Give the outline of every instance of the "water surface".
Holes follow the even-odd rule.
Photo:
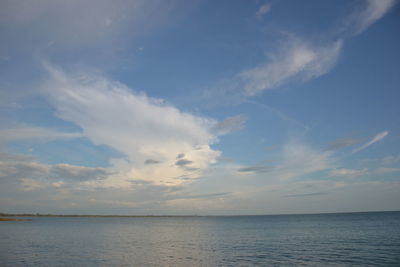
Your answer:
[[[0,222],[0,266],[268,266],[291,266],[295,265],[316,266],[400,266],[400,212],[380,212],[378,213],[356,213],[305,215],[243,216],[221,217],[148,217],[126,218],[81,218],[33,217],[32,221],[16,222]]]

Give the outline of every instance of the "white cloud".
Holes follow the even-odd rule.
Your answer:
[[[261,5],[256,13],[257,20],[258,19],[260,19],[271,10],[271,5],[269,4],[264,4],[262,5]]]
[[[241,72],[238,76],[244,81],[244,89],[247,95],[254,95],[262,91],[272,89],[294,79],[305,81],[321,76],[328,72],[336,62],[342,46],[342,41],[338,41],[328,46],[318,47],[310,45],[298,39],[290,39],[283,47],[281,51],[273,55],[267,63],[261,66]]]
[[[212,131],[217,122],[213,120],[183,112],[159,99],[155,99],[142,94],[136,93],[124,85],[98,76],[78,76],[68,75],[60,71],[48,66],[51,76],[47,82],[43,84],[43,90],[56,110],[57,116],[65,120],[72,122],[82,128],[83,134],[95,144],[107,145],[125,154],[127,159],[114,164],[125,170],[124,186],[133,180],[143,180],[158,184],[176,185],[184,181],[178,177],[193,178],[199,177],[202,169],[215,162],[221,152],[211,149],[210,145],[217,140]],[[178,154],[184,154],[186,160],[191,161],[190,168],[182,168],[174,163]],[[149,158],[160,163],[158,164],[145,164]],[[114,176],[114,181],[122,179]]]
[[[284,148],[282,157],[282,161],[276,171],[276,176],[283,180],[287,179],[291,179],[302,176],[325,170],[331,168],[333,164],[332,153],[329,151],[320,151],[313,148],[307,145],[299,143],[288,143]]]
[[[394,0],[367,0],[367,4],[365,9],[353,14],[351,20],[350,18],[350,23],[352,23],[352,27],[355,27],[355,34],[359,34],[366,30],[370,26],[385,15],[397,2]]]
[[[346,177],[352,177],[364,175],[368,173],[368,169],[364,168],[365,169],[353,169],[342,168],[338,169],[335,169],[331,171],[330,172],[330,176],[335,176],[335,177],[339,176]]]
[[[388,131],[383,131],[385,132],[378,133],[378,134],[374,136],[374,138],[370,140],[370,141],[363,145],[353,150],[353,153],[355,153],[367,148],[368,147],[373,144],[381,140],[386,137],[389,133]]]
[[[13,128],[0,130],[0,142],[8,142],[24,140],[39,140],[46,141],[54,139],[63,139],[78,138],[83,136],[79,133],[72,133],[60,132],[52,129],[40,127],[19,127],[17,128]]]
[[[342,36],[330,44],[322,46],[313,45],[299,39],[289,39],[282,49],[271,56],[265,64],[242,72],[238,76],[243,83],[244,91],[249,97],[262,91],[275,88],[293,80],[307,81],[321,76],[327,73],[336,63],[341,51],[346,36],[342,32]],[[346,20],[347,23],[346,28],[352,28],[355,35],[361,33],[387,13],[390,8],[394,6],[396,0],[368,0],[366,8],[359,12],[351,14],[350,19]],[[262,5],[257,13],[258,18],[269,11],[270,5]]]

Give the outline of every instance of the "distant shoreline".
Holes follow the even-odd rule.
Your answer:
[[[0,220],[7,219],[3,217],[60,217],[93,218],[166,218],[171,217],[169,218],[196,217],[235,217],[258,216],[283,216],[306,215],[313,215],[346,214],[352,214],[375,213],[400,212],[400,211],[362,211],[360,212],[340,212],[318,213],[304,213],[282,214],[272,214],[256,215],[252,214],[244,215],[89,215],[85,214],[81,215],[77,214],[38,214],[40,213],[30,214],[25,213],[23,214],[18,214],[0,213]],[[18,219],[9,219],[12,220],[20,220]]]
[[[31,219],[23,219],[9,218],[0,217],[0,221],[31,221]]]

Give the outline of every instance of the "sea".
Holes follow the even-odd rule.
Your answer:
[[[400,266],[400,212],[369,212],[365,213],[350,213],[291,215],[241,216],[146,217],[31,217],[32,221],[14,221],[0,222],[0,266],[160,266],[347,266]]]

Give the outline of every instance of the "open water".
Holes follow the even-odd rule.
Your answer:
[[[400,212],[377,212],[373,213],[357,213],[302,215],[247,216],[217,217],[168,217],[118,218],[75,218],[33,217],[32,221],[12,222],[0,222],[0,266],[188,266],[400,266]]]

